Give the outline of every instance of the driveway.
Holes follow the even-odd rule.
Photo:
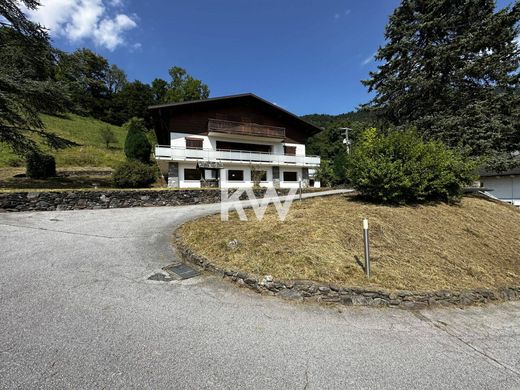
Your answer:
[[[337,308],[306,304],[296,304],[240,289],[214,276],[205,276],[169,283],[148,281],[147,277],[164,266],[177,260],[170,246],[171,234],[175,226],[191,218],[218,210],[218,204],[198,206],[0,214],[0,388],[90,388],[261,389],[272,388],[295,389],[443,389],[520,389],[520,306],[518,302],[461,309],[439,309],[416,312],[358,307]]]

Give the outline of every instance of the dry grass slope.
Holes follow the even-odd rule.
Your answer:
[[[294,203],[285,223],[280,221],[271,207],[262,221],[258,221],[251,210],[246,211],[250,221],[239,221],[236,214],[232,215],[229,222],[221,222],[219,214],[187,223],[180,230],[185,242],[201,254],[229,269],[241,270],[261,276],[269,274],[279,279],[305,279],[336,284],[342,286],[429,291],[444,289],[459,290],[471,288],[494,288],[520,285],[520,211],[510,206],[478,198],[464,198],[459,205],[438,204],[409,207],[394,207],[365,204],[343,195]],[[363,262],[362,217],[369,217],[373,276],[368,282],[357,259]],[[240,245],[232,250],[226,243],[236,238]]]

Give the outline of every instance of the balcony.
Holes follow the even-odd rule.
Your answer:
[[[272,138],[277,139],[285,139],[285,128],[281,127],[262,125],[251,123],[236,122],[232,121],[216,119],[208,119],[208,133],[214,133],[249,136]]]
[[[156,159],[162,160],[183,161],[214,161],[250,164],[283,165],[291,165],[315,167],[320,166],[320,156],[287,155],[257,152],[233,150],[192,149],[159,145],[155,147],[155,153]]]

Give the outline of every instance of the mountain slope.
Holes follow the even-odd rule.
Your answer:
[[[66,116],[60,117],[45,115],[40,115],[43,121],[47,130],[69,140],[73,141],[79,145],[74,147],[60,150],[50,150],[46,145],[41,145],[42,149],[55,156],[58,167],[76,167],[80,166],[97,167],[113,167],[125,159],[123,149],[126,132],[123,128],[111,125],[96,119],[83,117],[72,114],[67,114]],[[9,148],[0,143],[0,167],[13,166],[20,166],[24,164],[23,159],[13,153]],[[107,127],[111,128],[117,141],[107,148],[103,142],[100,133],[102,129]]]

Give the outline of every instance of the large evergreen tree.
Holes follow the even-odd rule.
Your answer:
[[[403,126],[413,125],[425,136],[442,140],[451,146],[466,146],[475,156],[489,156],[488,165],[502,170],[520,161],[511,157],[520,147],[519,47],[515,40],[519,35],[520,7],[518,0],[511,6],[496,12],[494,0],[403,0],[391,16],[385,34],[388,43],[377,52],[376,59],[383,62],[378,71],[370,73],[370,79],[363,82],[377,94],[370,104],[392,125]]]
[[[39,150],[32,135],[38,135],[48,144],[53,147],[63,147],[72,143],[51,133],[46,132],[38,114],[41,112],[54,113],[66,110],[68,99],[63,85],[54,81],[55,53],[50,44],[45,30],[40,26],[29,21],[19,7],[20,2],[29,9],[35,9],[39,4],[37,0],[0,0],[0,58],[0,141],[8,145],[17,153],[22,155]]]

